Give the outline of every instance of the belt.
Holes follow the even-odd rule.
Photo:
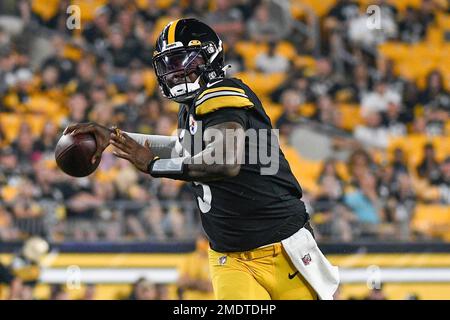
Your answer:
[[[238,252],[226,253],[227,256],[234,258],[238,258],[244,260],[251,260],[265,257],[270,256],[274,256],[278,255],[281,251],[283,245],[279,242],[269,245],[265,246],[251,250],[243,252]]]

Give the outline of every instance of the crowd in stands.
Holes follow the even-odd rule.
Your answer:
[[[92,121],[108,126],[115,125],[126,131],[154,134],[171,135],[176,128],[178,105],[161,96],[152,68],[153,47],[157,35],[167,23],[181,17],[196,17],[210,24],[224,40],[226,62],[232,65],[228,75],[238,77],[249,83],[261,99],[275,127],[280,130],[282,147],[302,187],[319,240],[351,241],[357,239],[415,240],[425,238],[450,239],[450,229],[436,228],[427,222],[426,210],[434,208],[443,214],[442,223],[450,223],[450,69],[449,60],[450,8],[445,1],[433,0],[407,1],[372,0],[381,11],[381,28],[367,29],[367,1],[184,0],[38,1],[1,1],[0,10],[19,19],[24,25],[19,33],[0,23],[0,241],[21,240],[31,235],[40,235],[52,241],[77,240],[159,240],[192,238],[199,223],[194,202],[186,184],[166,179],[155,179],[137,172],[128,162],[117,159],[107,149],[97,171],[88,178],[71,178],[57,169],[54,159],[54,147],[64,128],[70,123]],[[348,159],[327,158],[314,162],[304,158],[299,150],[293,150],[292,135],[306,121],[329,133],[335,150],[347,150]],[[81,29],[69,28],[67,6],[78,3],[81,11]]]

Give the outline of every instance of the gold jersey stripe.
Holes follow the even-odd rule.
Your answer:
[[[171,44],[175,42],[175,32],[177,24],[180,19],[179,19],[172,22],[169,27],[168,34],[168,43],[166,44]]]
[[[239,88],[233,87],[218,87],[216,88],[208,89],[204,91],[198,96],[197,100],[201,99],[203,96],[209,93],[220,91],[233,91],[245,94],[244,90]]]
[[[196,115],[204,115],[215,111],[222,108],[233,108],[254,107],[253,103],[247,98],[239,96],[219,96],[206,100],[202,103],[196,107]]]

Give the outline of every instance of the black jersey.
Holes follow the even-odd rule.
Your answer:
[[[245,251],[285,239],[301,228],[308,219],[304,204],[301,200],[302,190],[292,173],[288,163],[278,144],[278,140],[273,135],[270,119],[265,112],[260,101],[252,90],[240,80],[224,78],[209,83],[196,97],[191,105],[181,105],[179,114],[178,125],[180,130],[179,139],[188,153],[193,155],[203,150],[205,146],[201,139],[206,128],[220,123],[232,121],[241,124],[243,128],[256,134],[247,136],[245,142],[245,160],[237,176],[206,183],[193,182],[192,186],[201,214],[202,225],[210,241],[212,249],[221,252]],[[270,165],[266,159],[258,157],[262,150],[270,160]],[[269,175],[270,166],[279,169]],[[264,168],[269,171],[262,175]]]

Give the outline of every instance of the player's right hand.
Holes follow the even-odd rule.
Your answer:
[[[94,134],[97,146],[97,149],[93,156],[91,160],[92,163],[95,163],[102,154],[105,149],[109,146],[109,138],[112,130],[108,128],[93,122],[87,123],[81,123],[69,125],[63,132],[64,135],[69,134],[75,135],[83,133],[89,133]]]

